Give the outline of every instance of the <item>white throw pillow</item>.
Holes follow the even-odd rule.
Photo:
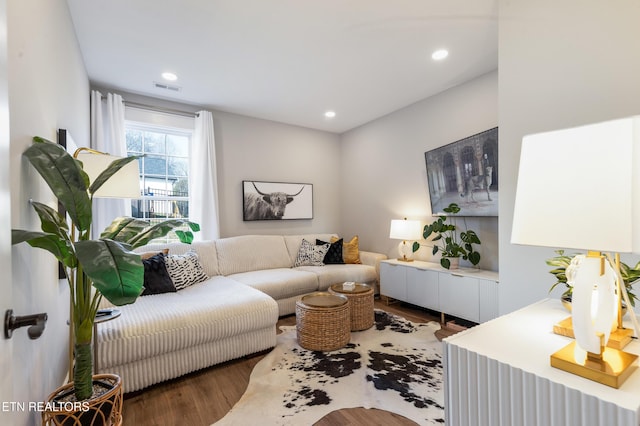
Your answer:
[[[294,267],[303,266],[322,266],[324,265],[323,261],[326,254],[330,247],[330,243],[316,245],[304,239],[303,239],[294,264]]]
[[[170,254],[165,256],[165,262],[168,273],[175,286],[176,290],[181,290],[193,284],[201,282],[209,278],[204,271],[204,270],[195,251],[190,251],[182,255],[174,255]]]

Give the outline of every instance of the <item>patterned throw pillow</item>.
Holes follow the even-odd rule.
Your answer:
[[[359,240],[357,234],[348,242],[343,242],[343,258],[345,264],[361,264],[359,253]],[[338,240],[335,236],[330,239],[332,243]]]
[[[209,278],[204,271],[197,254],[193,251],[190,251],[182,255],[167,255],[165,258],[167,270],[175,286],[176,290],[181,290],[189,286],[203,281]]]
[[[294,264],[294,267],[303,266],[324,266],[323,260],[331,244],[328,243],[320,245],[315,245],[305,239],[303,239]]]
[[[343,240],[341,237],[340,239],[332,243],[323,260],[323,264],[344,264],[343,255]],[[316,240],[316,244],[319,245],[327,244],[327,242],[317,239]]]
[[[143,296],[177,291],[168,273],[165,263],[165,258],[163,253],[158,253],[150,257],[142,260],[144,268],[144,289],[141,295]]]

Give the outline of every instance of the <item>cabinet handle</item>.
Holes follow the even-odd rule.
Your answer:
[[[452,276],[459,277],[464,277],[464,276],[459,274],[453,273],[451,273]]]

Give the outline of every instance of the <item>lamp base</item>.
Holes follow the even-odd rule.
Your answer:
[[[576,355],[577,343],[574,341],[568,345],[556,352],[550,356],[550,362],[551,366],[605,385],[618,389],[630,375],[636,370],[637,366],[635,362],[638,358],[638,356],[605,346],[601,360],[595,360],[587,357],[584,351],[584,359],[576,359]]]
[[[398,261],[408,262],[412,262],[415,260],[410,258],[404,257],[402,258],[397,258]]]
[[[627,344],[631,342],[634,330],[625,328],[617,328],[616,330],[612,331],[606,346],[612,348],[620,350],[624,348]],[[575,337],[573,332],[572,317],[568,317],[553,326],[553,333],[572,338]]]

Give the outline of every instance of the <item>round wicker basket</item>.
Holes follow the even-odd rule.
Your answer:
[[[347,290],[343,288],[343,283],[331,285],[329,291],[331,294],[338,294],[346,296],[349,299],[351,331],[360,331],[365,330],[373,326],[374,322],[374,292],[371,286],[361,283],[356,283],[353,290]]]
[[[317,292],[304,296],[296,302],[296,326],[298,342],[305,349],[321,351],[330,351],[344,347],[350,340],[350,319],[349,302],[346,296],[331,294],[327,292]]]

